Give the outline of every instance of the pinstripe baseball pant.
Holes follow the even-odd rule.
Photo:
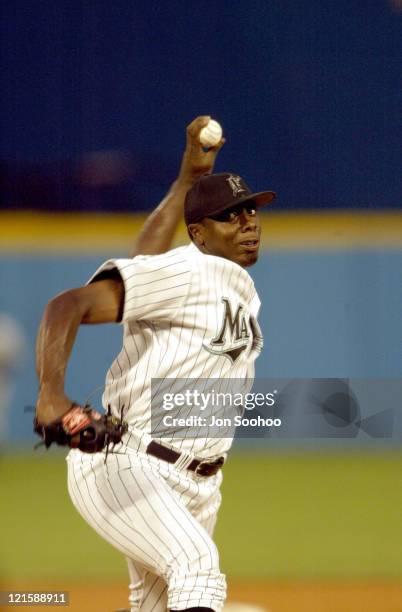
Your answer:
[[[226,584],[224,575],[220,573],[218,552],[211,538],[221,500],[219,489],[222,478],[221,472],[209,478],[202,477],[146,454],[132,451],[125,446],[123,452],[109,454],[106,463],[104,453],[89,455],[76,450],[70,452],[68,459],[68,487],[71,498],[77,510],[90,525],[105,539],[126,556],[130,575],[130,603],[132,612],[162,612],[168,609],[183,610],[192,607],[206,607],[221,612],[226,595]]]

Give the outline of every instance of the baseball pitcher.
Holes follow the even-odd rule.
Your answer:
[[[179,175],[159,207],[148,217],[131,258],[105,261],[84,287],[67,291],[49,301],[40,326],[37,343],[37,371],[40,385],[36,411],[35,429],[48,447],[52,442],[72,448],[68,456],[68,489],[74,505],[83,518],[105,539],[126,557],[130,576],[130,611],[203,610],[221,612],[226,596],[226,581],[220,570],[218,553],[212,537],[220,502],[221,469],[232,441],[231,437],[198,437],[196,428],[189,428],[177,438],[175,426],[162,436],[152,435],[152,380],[186,379],[253,379],[255,360],[261,350],[262,340],[257,321],[260,302],[247,268],[257,262],[260,239],[259,208],[276,198],[272,191],[253,193],[241,177],[234,173],[210,174],[224,139],[205,152],[198,135],[211,118],[198,116],[187,128],[187,143]],[[64,390],[64,374],[80,324],[121,323],[123,327],[123,346],[107,373],[103,398],[104,414],[73,403]],[[190,240],[187,246],[168,250],[183,212]]]

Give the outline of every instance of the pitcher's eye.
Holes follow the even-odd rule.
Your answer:
[[[245,211],[248,216],[256,216],[257,212],[256,206],[254,202],[251,202],[246,205],[239,204],[238,206],[225,210],[215,215],[210,215],[210,218],[216,221],[225,222],[235,222],[241,214]]]
[[[224,210],[224,211],[215,215],[211,215],[210,218],[216,221],[223,222],[230,222],[236,220],[239,214],[238,210],[229,209],[228,210]]]

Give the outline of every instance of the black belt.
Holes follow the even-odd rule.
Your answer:
[[[215,461],[211,462],[198,460],[194,459],[186,468],[194,472],[198,475],[205,476],[211,476],[217,473],[224,463],[224,457],[218,457]],[[146,450],[147,453],[172,464],[176,463],[182,455],[181,453],[160,444],[155,441],[151,441]]]

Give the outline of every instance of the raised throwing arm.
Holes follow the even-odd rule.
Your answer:
[[[186,193],[197,180],[203,175],[212,172],[218,152],[225,142],[224,138],[215,146],[204,152],[199,140],[199,132],[209,122],[210,116],[199,116],[190,123],[187,128],[186,148],[182,160],[179,174],[162,201],[147,219],[130,254],[131,258],[141,253],[150,255],[162,253],[170,249],[178,226],[183,216],[183,208]]]

